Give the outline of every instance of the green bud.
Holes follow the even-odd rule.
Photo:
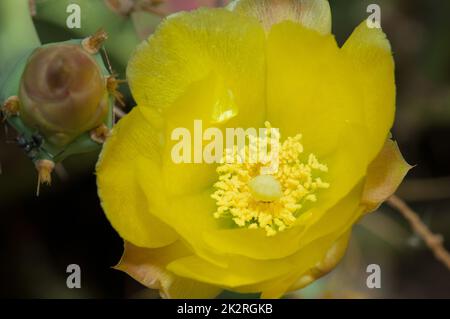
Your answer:
[[[50,184],[52,171],[55,165],[69,156],[98,150],[108,136],[114,120],[113,109],[115,100],[122,97],[116,87],[121,81],[116,79],[105,64],[100,51],[107,36],[106,32],[100,30],[89,37],[24,49],[21,53],[16,55],[0,75],[0,111],[9,124],[17,133],[17,143],[34,163],[37,170],[39,183]]]
[[[20,109],[20,115],[24,123],[29,127],[38,131],[46,138],[47,142],[60,147],[69,144],[82,133],[93,129],[101,125],[108,113],[109,101],[105,78],[94,58],[79,45],[73,44],[54,44],[36,49],[29,58],[21,79],[19,91]]]

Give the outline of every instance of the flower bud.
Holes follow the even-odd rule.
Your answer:
[[[106,82],[95,60],[81,46],[73,44],[55,44],[36,49],[29,59],[21,80],[19,96],[20,100],[20,116],[26,125],[37,130],[45,137],[46,141],[57,146],[64,146],[72,141],[81,134],[101,125],[108,111],[108,95],[106,87]]]

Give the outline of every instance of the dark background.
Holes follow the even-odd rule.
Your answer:
[[[37,178],[33,165],[16,145],[9,142],[15,135],[10,131],[7,137],[2,127],[0,133],[0,160],[2,171],[0,179],[0,297],[41,298],[54,298],[157,297],[157,293],[145,289],[122,273],[110,268],[119,260],[122,250],[122,242],[105,217],[99,204],[94,173],[97,154],[80,155],[64,161],[65,173],[60,177],[55,176],[53,186],[42,188],[40,197],[35,196]],[[393,132],[407,161],[415,166],[398,192],[417,212],[432,230],[443,235],[446,240],[446,248],[450,247],[450,2],[441,0],[351,1],[330,1],[333,14],[333,32],[341,45],[358,24],[369,15],[366,11],[368,3],[378,3],[382,10],[382,25],[392,44],[396,65],[398,95],[396,123]],[[355,229],[350,248],[339,268],[307,289],[289,297],[360,298],[372,297],[395,298],[450,298],[450,272],[436,260],[420,239],[412,233],[409,226],[398,213],[384,205],[379,210],[362,221]],[[365,286],[366,266],[371,263],[381,264],[382,272],[382,289],[369,291]],[[74,263],[81,266],[82,289],[71,289],[66,288],[66,266]],[[57,27],[36,23],[42,39],[60,38]]]

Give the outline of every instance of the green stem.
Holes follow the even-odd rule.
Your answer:
[[[26,54],[35,48],[41,45],[39,38],[30,15],[28,0],[1,0],[0,3],[0,105],[10,94],[10,89],[12,85],[17,79],[12,79],[10,75]]]
[[[0,0],[0,71],[13,60],[25,52],[41,45],[32,20],[30,14],[28,2],[27,0]]]

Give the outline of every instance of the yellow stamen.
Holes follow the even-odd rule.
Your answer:
[[[214,214],[215,218],[231,218],[237,226],[252,229],[264,229],[267,236],[272,236],[293,226],[306,203],[319,201],[318,193],[320,189],[326,189],[331,186],[320,177],[328,171],[328,167],[318,161],[317,157],[313,154],[305,156],[300,134],[286,139],[279,148],[272,143],[279,141],[275,137],[271,136],[270,123],[266,123],[266,137],[256,137],[252,144],[242,150],[234,149],[225,151],[226,155],[217,170],[219,177],[215,185],[216,190],[211,197],[216,200],[217,210]],[[278,151],[278,156],[268,156],[261,153],[260,143],[267,143],[269,149]],[[277,170],[264,173],[273,162],[275,157],[278,161]],[[254,156],[249,156],[254,149],[258,150],[256,160]]]

